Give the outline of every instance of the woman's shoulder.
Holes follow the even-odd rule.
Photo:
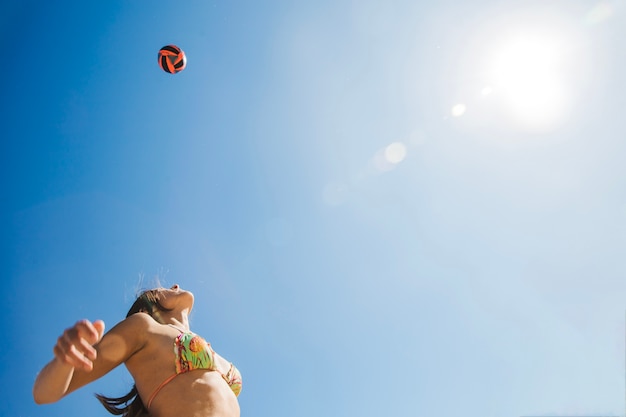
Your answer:
[[[146,344],[151,334],[157,333],[159,324],[150,316],[144,313],[136,313],[119,322],[107,333],[103,339],[104,345],[111,345],[123,341],[124,349],[128,349],[133,353],[143,348]],[[108,343],[106,343],[105,339],[108,339]]]
[[[148,313],[139,312],[131,315],[124,319],[120,324],[124,323],[128,327],[139,330],[149,330],[159,325]]]
[[[120,333],[137,336],[153,332],[158,324],[152,317],[143,312],[130,315],[115,325],[111,332]]]
[[[130,331],[142,336],[157,335],[166,335],[170,336],[180,330],[176,330],[177,328],[173,326],[169,326],[159,322],[147,313],[139,312],[131,315],[126,318],[116,326],[123,326],[126,331]]]

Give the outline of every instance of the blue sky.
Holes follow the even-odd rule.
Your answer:
[[[166,284],[179,283],[197,295],[191,327],[242,370],[245,385],[240,400],[243,416],[460,415],[472,417],[586,414],[624,415],[626,192],[623,131],[626,5],[622,0],[437,2],[343,1],[299,2],[25,2],[0,5],[0,33],[5,41],[2,87],[2,273],[6,278],[2,299],[10,315],[4,323],[1,414],[20,416],[107,416],[92,394],[124,395],[132,381],[122,368],[53,405],[35,406],[30,393],[36,373],[49,359],[57,335],[80,318],[103,319],[109,328],[124,317],[138,289],[151,286],[156,275]],[[162,72],[155,61],[159,47],[176,43],[188,54],[188,68],[175,76]]]

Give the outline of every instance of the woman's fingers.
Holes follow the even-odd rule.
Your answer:
[[[73,347],[79,352],[83,354],[86,358],[92,361],[96,359],[97,353],[94,347],[83,338],[79,338],[77,342]]]
[[[54,348],[54,353],[56,357],[65,363],[75,368],[85,369],[83,370],[89,371],[93,368],[93,364],[91,360],[88,359],[73,346],[71,345],[66,345],[62,343],[58,343]]]
[[[97,356],[97,352],[93,345],[97,343],[102,337],[104,330],[104,323],[101,321],[97,321],[93,324],[87,320],[81,320],[72,327],[65,330],[62,336],[58,339],[54,349],[55,356],[71,366],[89,371],[93,369],[93,361]]]
[[[105,323],[101,320],[96,320],[93,324],[94,329],[97,331],[98,335],[98,341],[101,339],[104,334],[105,327]]]
[[[93,362],[87,358],[73,346],[71,345],[68,347],[62,347],[58,345],[54,348],[54,355],[65,363],[75,368],[82,369],[86,371],[91,371],[93,368]]]
[[[73,328],[77,332],[77,336],[83,338],[91,345],[95,344],[99,341],[100,335],[98,331],[90,321],[86,320],[82,320],[77,322]]]

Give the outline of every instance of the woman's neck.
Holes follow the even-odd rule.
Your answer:
[[[162,319],[164,324],[169,324],[177,328],[182,331],[189,331],[189,320],[188,315],[186,310],[182,310],[184,311],[176,312],[173,311],[166,315],[162,315]]]

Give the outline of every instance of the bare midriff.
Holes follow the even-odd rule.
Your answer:
[[[154,400],[150,408],[151,417],[240,417],[240,411],[237,398],[218,372],[214,372],[202,370],[198,370],[178,375],[169,383],[165,386]]]

